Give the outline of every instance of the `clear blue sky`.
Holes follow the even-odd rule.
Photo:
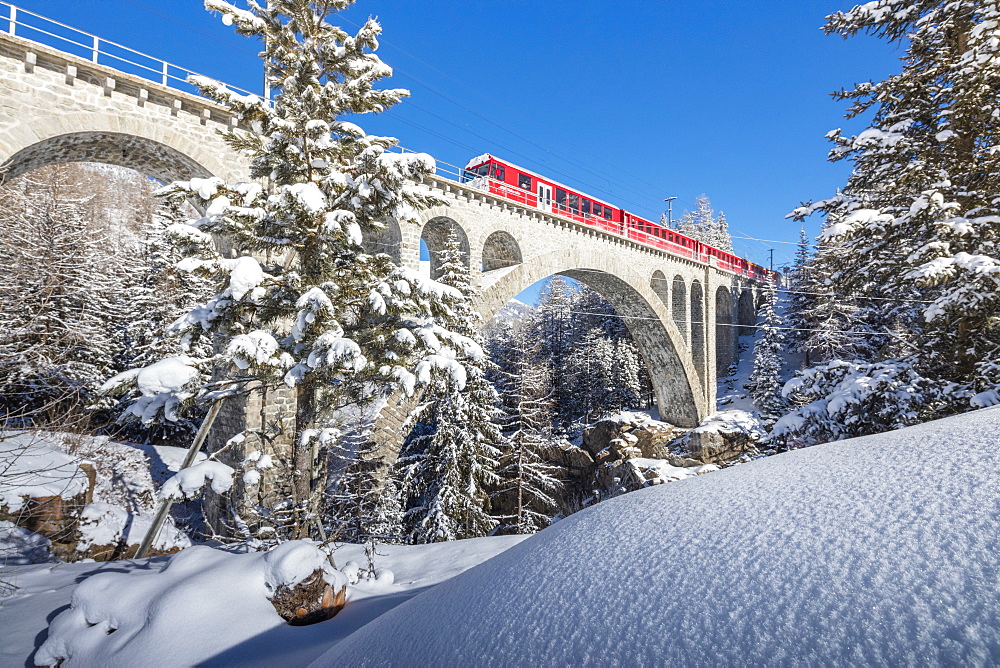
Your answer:
[[[790,242],[797,240],[798,226],[783,216],[801,201],[829,196],[845,181],[849,166],[827,164],[825,132],[846,124],[842,117],[846,105],[830,100],[831,91],[897,71],[900,52],[866,36],[846,41],[819,31],[824,16],[854,3],[836,0],[627,0],[615,3],[595,0],[474,0],[361,0],[343,17],[357,24],[376,14],[384,26],[382,57],[397,73],[387,84],[411,89],[413,97],[381,116],[360,119],[367,131],[397,136],[406,147],[431,153],[440,160],[460,165],[476,154],[491,152],[654,219],[663,211],[663,197],[676,196],[675,219],[703,192],[727,215],[733,234]],[[16,0],[20,6],[244,88],[260,89],[260,68],[252,41],[236,36],[196,0]],[[795,247],[735,239],[736,251],[766,265],[768,248],[775,247],[775,265],[790,261]],[[814,235],[818,220],[806,228]]]

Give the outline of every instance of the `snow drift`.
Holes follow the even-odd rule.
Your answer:
[[[477,567],[410,600],[354,632],[312,665],[494,665],[819,663],[824,664],[979,664],[1000,663],[1000,409],[985,410],[883,434],[822,445],[745,464],[715,474],[627,494],[572,516]]]

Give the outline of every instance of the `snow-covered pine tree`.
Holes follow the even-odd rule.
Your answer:
[[[489,360],[464,359],[467,375],[463,382],[447,374],[434,379],[425,391],[414,434],[407,441],[397,463],[405,506],[404,531],[411,543],[424,543],[486,536],[497,524],[489,512],[489,490],[498,484],[497,467],[503,437],[497,422],[501,415],[499,395],[488,380]],[[475,294],[457,234],[451,230],[438,257],[440,264],[439,282],[458,291],[463,297],[452,305],[451,313],[439,318],[442,326],[481,343],[478,325],[480,319],[474,307]]]
[[[134,256],[129,259],[132,269],[127,273],[123,293],[126,306],[123,312],[125,337],[128,344],[122,353],[116,372],[130,368],[147,366],[165,357],[184,353],[179,339],[165,335],[168,326],[215,293],[209,281],[192,273],[178,271],[175,266],[184,256],[183,248],[168,233],[172,225],[181,224],[190,217],[184,211],[186,204],[176,200],[162,200],[142,227],[135,243]],[[151,424],[144,424],[128,411],[129,399],[120,399],[111,409],[112,416],[121,426],[123,436],[131,440],[175,444],[189,443],[205,414],[202,408],[196,407],[175,421],[161,420]],[[203,359],[212,356],[212,342],[203,337],[194,346],[193,357]]]
[[[729,231],[728,224],[725,214],[720,211],[715,221],[713,228],[713,237],[710,245],[723,251],[730,253],[734,252],[731,235]]]
[[[704,242],[726,252],[733,252],[732,243],[725,217],[721,212],[716,216],[709,199],[706,195],[702,194],[696,198],[696,206],[695,211],[685,211],[677,223],[676,228],[682,234]]]
[[[509,374],[508,391],[515,392],[516,410],[509,415],[505,441],[500,459],[500,485],[492,494],[496,516],[500,523],[499,532],[509,534],[533,533],[548,526],[557,510],[557,502],[554,496],[562,487],[558,467],[546,461],[542,452],[558,440],[552,429],[553,416],[549,372],[537,349],[539,344],[528,345],[525,330],[521,329],[515,346],[522,350]]]
[[[165,192],[170,198],[194,198],[206,206],[206,216],[171,230],[194,248],[182,266],[217,280],[217,294],[174,326],[188,341],[206,333],[225,344],[214,362],[224,368],[237,367],[243,376],[271,386],[283,384],[295,389],[296,410],[286,471],[296,520],[287,535],[304,537],[314,528],[327,484],[326,466],[329,444],[315,440],[346,406],[369,403],[401,387],[408,392],[435,367],[465,374],[455,357],[482,354],[475,342],[440,327],[432,320],[458,292],[395,266],[387,255],[368,255],[361,245],[364,233],[383,229],[385,219],[414,220],[415,209],[435,201],[415,182],[435,168],[428,155],[389,153],[396,140],[367,134],[344,116],[381,112],[407,96],[406,91],[373,87],[393,71],[375,55],[381,27],[371,18],[353,35],[327,22],[332,14],[353,4],[351,0],[275,0],[243,10],[223,0],[206,0],[206,8],[217,12],[242,35],[262,41],[265,74],[274,102],[234,93],[217,82],[196,76],[192,81],[206,96],[233,112],[240,126],[224,134],[227,144],[249,157],[253,182],[227,184],[217,177],[173,183]],[[212,236],[221,236],[246,255],[233,259],[216,252]],[[138,378],[133,373],[117,380],[126,386]]]
[[[788,302],[786,312],[786,317],[788,328],[785,338],[791,349],[806,352],[805,365],[811,364],[808,353],[802,345],[807,336],[811,324],[802,316],[815,302],[815,295],[811,293],[812,282],[811,278],[813,254],[809,239],[803,226],[800,230],[800,238],[796,251],[792,268],[787,278],[788,282]]]
[[[885,332],[894,327],[917,332],[914,343],[919,352],[915,362],[918,373],[955,382],[975,393],[974,406],[996,395],[996,378],[989,373],[1000,349],[1000,335],[996,315],[1000,310],[1000,198],[1000,172],[995,167],[1000,131],[1000,57],[1000,6],[980,0],[880,0],[829,16],[824,30],[846,37],[865,32],[883,38],[905,50],[902,71],[880,82],[859,84],[839,97],[853,101],[848,118],[874,110],[872,126],[854,137],[833,131],[831,160],[850,160],[855,168],[839,196],[797,210],[799,216],[822,210],[832,222],[824,237],[841,242],[852,261],[839,286],[862,299],[890,296],[897,302],[873,302],[871,326]]]
[[[781,368],[781,352],[784,347],[781,329],[782,321],[777,314],[777,290],[775,282],[769,282],[765,290],[764,301],[758,313],[761,333],[754,347],[754,367],[746,387],[763,423],[768,426],[772,425],[786,412],[787,404],[782,395]]]
[[[647,406],[652,388],[648,373],[624,320],[602,296],[587,285],[583,285],[572,295],[571,307],[576,329],[584,334],[574,337],[581,342],[594,328],[598,329],[611,344],[610,364],[604,367],[609,383],[616,388],[609,400],[609,409],[615,411],[625,408],[642,408]]]
[[[584,334],[570,352],[567,361],[567,380],[576,390],[571,410],[573,421],[578,426],[572,431],[577,431],[588,424],[601,418],[612,412],[613,395],[615,391],[614,380],[614,343],[601,328],[594,327]]]
[[[0,212],[0,262],[5,268],[0,279],[0,421],[12,416],[42,423],[63,420],[72,412],[77,419],[94,395],[94,383],[101,380],[112,366],[117,350],[113,327],[108,325],[110,304],[118,290],[110,244],[101,230],[93,230],[84,214],[90,194],[81,194],[76,181],[77,171],[64,165],[39,169],[3,188]]]
[[[804,353],[810,364],[821,363],[837,359],[864,359],[874,355],[877,347],[883,342],[873,324],[880,321],[882,311],[877,306],[873,308],[870,300],[864,305],[852,293],[846,274],[853,271],[851,254],[843,243],[821,234],[816,253],[807,265],[801,282],[795,281],[796,289],[802,292],[805,298],[794,307],[794,327],[798,330],[799,340],[795,347],[797,351]],[[834,224],[829,220],[824,223],[824,230]]]
[[[387,470],[381,480],[381,484],[377,489],[377,498],[369,522],[369,538],[377,542],[394,544],[402,541],[403,533],[404,510],[401,503],[401,490],[391,470]]]
[[[914,371],[909,361],[896,359],[873,363],[854,361],[836,360],[800,371],[783,387],[783,393],[793,408],[778,420],[769,435],[770,441],[783,443],[789,447],[800,447],[898,429],[927,420],[943,406],[952,401],[951,395],[955,388],[947,383],[930,380]]]
[[[367,429],[354,425],[346,437],[335,430],[320,435],[318,440],[326,444],[330,454],[340,469],[333,472],[334,483],[326,491],[322,523],[330,537],[342,542],[363,543],[374,540],[378,542],[397,542],[402,535],[401,527],[402,511],[396,486],[392,478],[390,467],[384,462],[377,445],[367,438]]]
[[[613,343],[612,360],[612,384],[614,388],[610,400],[610,406],[617,411],[628,409],[637,409],[646,406],[649,392],[643,387],[642,381],[644,366],[640,360],[638,351],[634,343],[630,340],[619,339]]]
[[[169,325],[214,294],[211,284],[207,280],[192,273],[177,271],[176,264],[184,258],[184,251],[168,233],[172,225],[185,223],[190,217],[185,211],[185,203],[175,200],[161,200],[149,221],[141,231],[139,257],[142,270],[133,289],[129,328],[135,344],[135,360],[131,366],[146,366],[164,357],[184,353],[177,338],[164,335]],[[211,343],[203,340],[195,356],[204,357],[211,354]]]
[[[563,277],[556,275],[549,279],[540,294],[538,304],[527,327],[539,344],[537,350],[538,360],[545,360],[550,370],[547,377],[552,384],[551,393],[555,426],[560,433],[566,433],[573,425],[574,406],[577,402],[576,393],[578,389],[572,382],[569,366],[571,352],[582,334],[575,326],[573,310],[573,289]]]

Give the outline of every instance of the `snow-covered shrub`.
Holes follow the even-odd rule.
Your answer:
[[[785,384],[782,395],[798,408],[779,419],[771,433],[770,440],[786,443],[791,446],[803,446],[892,430],[919,423],[932,413],[938,412],[953,400],[954,384],[931,380],[922,376],[906,361],[890,361],[875,363],[838,360],[797,372],[797,376]]]

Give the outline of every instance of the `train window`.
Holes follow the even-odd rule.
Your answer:
[[[566,201],[567,195],[566,191],[558,188],[556,190],[556,205],[558,210],[565,211],[566,209]]]
[[[531,191],[531,177],[527,175],[518,173],[518,184],[520,188]]]
[[[583,214],[589,217],[591,213],[591,201],[584,199],[582,200],[581,209]]]
[[[476,168],[475,173],[479,176],[488,176],[489,172],[489,163],[480,166]]]
[[[579,214],[579,195],[570,192],[569,197],[569,206],[571,213],[575,214]]]
[[[609,207],[605,206],[604,209],[604,215],[605,219],[610,220],[614,219],[613,218],[613,210]]]
[[[505,169],[503,165],[493,165],[492,176],[496,179],[500,181],[505,181]]]
[[[593,212],[594,216],[601,216],[603,215],[602,210],[603,209],[602,205],[594,201],[593,206]]]

